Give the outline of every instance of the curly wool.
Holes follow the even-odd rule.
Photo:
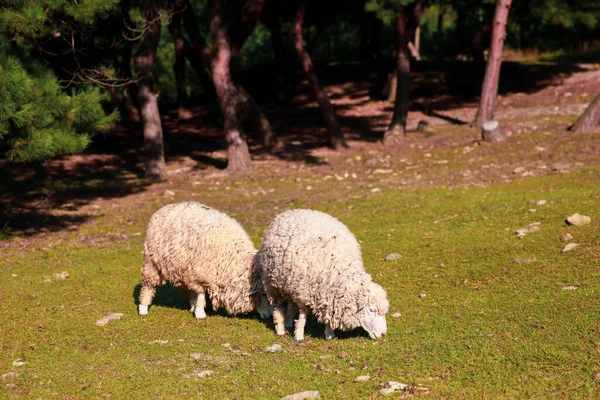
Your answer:
[[[373,290],[372,277],[364,270],[360,246],[354,236],[345,225],[330,215],[313,210],[298,209],[287,211],[277,216],[265,233],[259,257],[263,274],[263,280],[268,299],[272,305],[282,301],[292,301],[300,307],[309,307],[320,323],[328,324],[334,329],[350,330],[361,326],[358,302],[362,301],[366,304],[377,304],[381,315],[387,313],[389,306],[385,292],[381,288]]]
[[[215,310],[223,306],[229,314],[247,313],[255,309],[255,293],[262,287],[260,270],[256,261],[257,251],[245,230],[238,222],[220,211],[195,202],[182,202],[164,206],[151,217],[144,246],[144,262],[142,270],[142,290],[149,287],[153,291],[155,286],[169,282],[197,293],[207,292]]]

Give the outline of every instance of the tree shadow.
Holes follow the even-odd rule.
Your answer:
[[[0,185],[0,227],[6,227],[10,236],[22,236],[26,237],[58,231],[75,229],[80,225],[95,217],[96,213],[79,211],[80,208],[97,199],[120,198],[142,191],[147,184],[126,170],[126,162],[110,155],[99,157],[90,157],[86,155],[77,155],[46,162],[41,173],[38,168],[26,165],[16,165],[0,161],[0,175],[7,177]]]
[[[46,162],[39,168],[0,160],[0,175],[4,178],[0,183],[0,234],[27,237],[56,231],[75,229],[99,213],[78,211],[97,199],[117,199],[147,190],[151,183],[144,180],[142,130],[140,124],[120,124],[109,132],[97,135],[85,153]],[[256,138],[249,137],[249,145],[255,158],[270,156],[286,161],[299,161],[311,165],[327,165],[324,157],[315,156],[315,150],[326,147],[328,139],[324,121],[301,72],[294,70],[289,75],[288,86],[295,88],[292,102],[279,102],[275,65],[246,71],[238,77],[258,103],[270,121],[279,144],[270,150],[262,148]],[[381,141],[387,121],[385,117],[364,111],[351,112],[358,107],[366,106],[373,100],[368,94],[377,77],[386,75],[392,63],[384,60],[378,64],[356,63],[342,63],[317,65],[320,78],[329,88],[339,122],[347,140],[371,143]],[[191,105],[193,117],[184,121],[177,120],[174,105],[161,105],[166,158],[168,163],[190,161],[192,172],[209,168],[226,169],[226,142],[223,134],[221,117],[215,111],[214,101]],[[479,94],[474,86],[471,63],[459,61],[429,62],[413,62],[409,109],[455,124],[467,123],[451,115],[452,110],[476,105]],[[503,62],[499,91],[501,95],[513,93],[532,93],[560,83],[569,76],[584,69],[574,64],[531,65],[514,62]]]

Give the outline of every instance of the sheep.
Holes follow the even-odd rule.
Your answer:
[[[214,311],[223,306],[229,314],[249,313],[255,308],[263,319],[272,316],[272,308],[266,299],[262,285],[260,266],[257,262],[258,253],[252,241],[244,229],[236,220],[217,210],[196,202],[181,202],[164,206],[154,213],[149,221],[144,248],[144,259],[141,274],[141,287],[138,310],[140,316],[145,317],[155,294],[156,287],[169,281],[176,286],[182,287],[189,297],[191,311],[198,320],[206,318],[205,308],[206,304],[205,293],[209,294]]]
[[[273,318],[277,335],[284,335],[290,312],[290,305],[284,318],[284,304],[288,302],[296,305],[299,310],[299,317],[294,323],[294,338],[298,341],[304,340],[304,329],[307,314],[312,310],[318,321],[325,324],[325,339],[331,339],[335,337],[334,329],[351,330],[360,326],[374,339],[386,334],[387,328],[385,315],[389,309],[389,304],[385,290],[379,285],[373,282],[371,276],[364,270],[361,253],[360,245],[347,227],[335,218],[325,213],[313,210],[297,209],[286,211],[278,215],[266,230],[259,256],[259,260],[263,274],[263,283],[267,297],[274,307]]]

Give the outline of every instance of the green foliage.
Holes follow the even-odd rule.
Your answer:
[[[406,6],[412,4],[417,0],[368,0],[365,5],[365,10],[373,13],[386,25],[391,24],[398,16],[400,12],[402,6]]]
[[[94,133],[107,129],[114,123],[115,115],[106,115],[101,105],[102,95],[97,88],[87,88],[72,91],[70,95],[61,89],[55,76],[42,66],[31,61],[32,70],[27,70],[17,58],[0,55],[0,139],[7,157],[11,161],[30,161],[47,159],[60,154],[81,152],[89,143]]]
[[[58,76],[43,63],[41,56],[44,52],[40,43],[48,43],[54,39],[59,40],[62,34],[83,25],[91,25],[99,18],[107,16],[116,9],[119,1],[113,0],[98,2],[87,1],[75,2],[63,0],[38,2],[22,1],[3,2],[4,7],[0,8],[0,40],[4,40],[0,48],[0,149],[10,161],[25,162],[47,159],[61,154],[81,152],[90,142],[96,132],[108,129],[115,121],[116,114],[107,115],[102,106],[104,96],[99,89],[83,85],[67,92],[60,86]],[[63,69],[59,62],[57,69]]]

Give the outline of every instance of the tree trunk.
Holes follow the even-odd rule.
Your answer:
[[[395,26],[396,40],[396,73],[397,77],[393,116],[388,131],[385,132],[383,140],[385,145],[394,144],[400,142],[405,134],[408,110],[410,75],[410,63],[408,47],[407,7],[402,6],[401,15],[397,17]]]
[[[238,102],[239,96],[233,83],[230,71],[231,49],[227,33],[227,25],[224,19],[223,6],[224,0],[212,0],[210,28],[213,42],[212,73],[219,104],[224,118],[224,127],[228,149],[228,165],[227,170],[231,172],[240,172],[249,170],[251,166],[250,155],[241,122],[238,117]]]
[[[232,26],[231,41],[232,52],[236,57],[238,54],[246,40],[252,33],[264,9],[266,0],[245,0],[240,11],[240,21]]]
[[[445,5],[439,5],[438,7],[437,28],[437,34],[441,34],[443,30],[443,23],[445,12],[446,10]],[[459,24],[463,22],[464,21],[457,20],[457,24]]]
[[[288,100],[287,90],[286,89],[287,81],[286,74],[287,66],[281,34],[281,26],[278,14],[271,12],[267,14],[266,23],[268,29],[269,29],[271,36],[271,42],[278,69],[278,74],[277,78],[278,82],[278,96],[280,101],[285,102]]]
[[[396,47],[395,51],[396,59],[396,83],[394,103],[394,110],[391,122],[389,128],[384,134],[383,143],[387,145],[401,142],[405,134],[408,113],[410,82],[410,64],[409,49],[408,45],[410,40],[415,37],[424,11],[426,0],[419,0],[409,6],[402,6],[400,15],[396,20],[395,32],[396,36]]]
[[[585,110],[581,116],[577,120],[573,126],[568,129],[574,132],[577,132],[593,130],[599,126],[600,122],[600,92]]]
[[[182,3],[185,10],[182,14],[184,27],[192,45],[185,43],[187,47],[186,54],[192,65],[200,78],[205,77],[204,71],[209,71],[212,75],[212,82],[206,82],[207,90],[213,91],[213,82],[216,91],[216,78],[214,75],[214,63],[211,61],[212,57],[208,46],[198,31],[198,25],[189,0],[187,0]],[[261,143],[266,146],[271,146],[274,135],[271,126],[268,120],[249,94],[243,88],[234,84],[234,89],[231,94],[237,97],[236,102],[239,106],[240,113],[246,125],[255,136],[258,137]],[[229,52],[228,56],[231,61],[231,49],[228,39],[227,41]],[[228,60],[227,69],[227,74],[231,77]],[[218,92],[215,96],[219,97]],[[222,116],[226,119],[225,115]]]
[[[240,112],[244,128],[248,131],[252,132],[257,135],[257,139],[263,148],[268,148],[273,145],[274,137],[270,123],[253,99],[242,86],[237,86],[237,91],[241,103],[245,104],[245,107],[241,107]]]
[[[294,41],[296,51],[301,63],[302,68],[308,80],[314,95],[316,98],[323,116],[325,120],[328,132],[328,146],[336,150],[340,149],[347,146],[341,130],[328,97],[318,78],[315,68],[305,47],[302,31],[306,6],[306,0],[300,0],[297,10],[296,17],[294,23]]]
[[[394,68],[388,75],[386,84],[383,89],[382,94],[387,97],[387,101],[393,102],[396,100],[397,94],[398,80],[397,67]]]
[[[133,41],[129,40],[125,40],[124,45],[120,48],[114,50],[114,64],[116,73],[119,79],[128,84],[125,87],[126,93],[116,87],[108,87],[109,91],[121,114],[121,120],[131,122],[141,122],[141,117],[138,109],[137,94],[138,87],[133,81],[133,76],[131,68],[131,64],[133,45]],[[122,24],[121,29],[126,29],[127,23],[133,25],[129,17],[129,6],[127,1],[124,1],[121,10]]]
[[[119,110],[121,117],[121,121],[130,122],[140,122],[141,118],[138,110],[124,94],[121,90],[113,86],[109,86],[108,89],[113,101],[117,106]]]
[[[156,181],[166,180],[163,134],[156,94],[153,89],[153,66],[160,37],[161,25],[154,5],[150,1],[145,10],[147,21],[155,21],[146,29],[138,51],[134,59],[134,64],[139,78],[137,98],[139,102],[143,124],[145,157],[145,174],[147,178]]]
[[[475,94],[481,86],[485,71],[486,65],[484,54],[485,46],[485,40],[492,28],[492,23],[486,23],[473,32],[471,52],[473,60],[472,66],[473,70],[473,88]]]
[[[455,59],[458,61],[463,61],[466,52],[465,49],[465,23],[468,13],[466,7],[462,6],[457,6],[456,13],[457,13],[456,22],[455,34],[456,44],[456,54]]]
[[[474,122],[479,129],[484,123],[493,120],[494,116],[496,99],[497,95],[502,57],[503,46],[506,35],[506,25],[512,0],[497,0],[496,10],[494,16],[494,23],[489,56],[482,88],[480,105]],[[483,138],[483,132],[480,137]]]
[[[192,114],[188,107],[188,99],[185,72],[185,56],[186,46],[185,41],[182,35],[181,26],[181,10],[176,10],[169,25],[169,31],[174,41],[175,53],[174,72],[176,80],[177,101],[178,107],[178,119],[187,119],[192,117]]]
[[[414,40],[414,45],[417,56],[415,56],[415,59],[420,60],[420,52],[421,34],[421,30],[419,25],[417,25],[415,29]]]
[[[126,92],[130,102],[135,109],[132,116],[132,122],[138,122],[142,120],[139,112],[139,103],[137,97],[138,88],[137,83],[133,82],[132,63],[132,59],[134,42],[131,40],[126,40],[121,54],[121,58],[117,65],[117,71],[123,78],[132,82],[126,86]],[[134,25],[129,13],[130,5],[128,0],[123,0],[121,5],[122,29],[127,29],[127,25],[132,26]]]

